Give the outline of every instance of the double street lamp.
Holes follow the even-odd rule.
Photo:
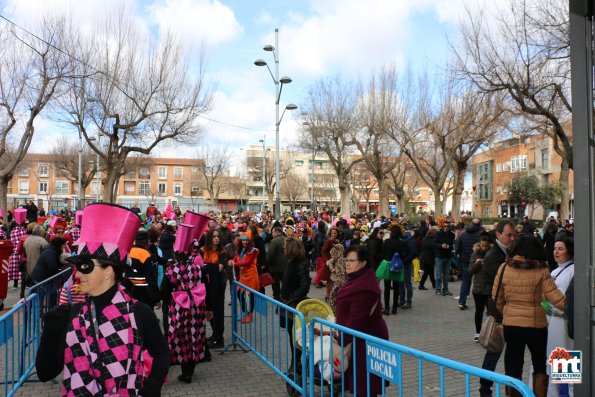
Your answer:
[[[275,84],[275,110],[276,114],[275,123],[276,130],[275,143],[275,209],[275,215],[276,219],[279,219],[281,214],[280,209],[281,206],[279,190],[280,178],[280,162],[279,139],[279,127],[286,110],[294,110],[298,107],[294,104],[287,104],[280,116],[279,111],[279,105],[283,84],[288,84],[292,82],[291,78],[284,76],[279,79],[279,54],[278,33],[278,29],[275,29],[275,46],[269,45],[264,45],[263,50],[273,53],[275,64],[275,72],[274,75],[267,63],[263,59],[258,59],[253,63],[257,66],[266,66]]]

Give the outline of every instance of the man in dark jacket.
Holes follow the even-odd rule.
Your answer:
[[[273,238],[270,243],[267,254],[267,265],[271,275],[275,281],[272,286],[274,299],[279,300],[280,296],[281,279],[287,265],[287,259],[284,253],[285,236],[284,236],[280,227],[275,227],[272,232]]]
[[[498,320],[502,321],[502,316],[497,310],[491,296],[492,294],[493,284],[499,268],[506,261],[507,252],[515,242],[515,226],[513,222],[508,220],[503,220],[498,223],[495,229],[496,238],[495,243],[485,256],[483,263],[484,272],[486,277],[486,289],[488,296],[488,310],[491,315],[495,315]],[[486,351],[483,362],[482,368],[492,371],[495,371],[501,352],[494,353]],[[480,378],[480,397],[492,396],[491,387],[493,382],[489,380]]]
[[[37,222],[38,214],[38,207],[34,204],[32,200],[30,200],[26,203],[28,204],[24,207],[28,210],[27,211],[26,217],[29,223],[32,223]]]
[[[417,244],[416,239],[411,236],[411,231],[405,231],[403,240],[408,249],[406,257],[402,258],[404,270],[404,282],[399,284],[399,303],[402,309],[411,309],[413,292],[412,280],[413,272],[413,265],[412,261],[418,256]]]
[[[31,275],[31,278],[34,284],[36,284],[58,273],[62,265],[60,261],[60,256],[63,251],[63,247],[67,242],[67,240],[61,237],[54,237],[48,245],[44,247],[38,259],[34,269]]]
[[[462,310],[467,309],[466,300],[470,292],[471,282],[471,277],[469,273],[469,264],[474,245],[478,242],[483,229],[481,222],[477,217],[470,223],[460,235],[455,244],[455,252],[459,262],[462,276],[462,280],[459,297],[459,308]]]
[[[144,230],[138,230],[134,245],[129,254],[130,264],[126,267],[125,272],[126,276],[134,285],[132,292],[133,297],[151,307],[160,306],[160,296],[159,287],[157,283],[157,264],[153,261],[153,257],[148,250],[150,244],[148,231]]]
[[[455,235],[450,229],[450,221],[444,221],[441,226],[434,239],[434,244],[436,249],[435,270],[436,294],[440,294],[443,296],[452,296],[452,293],[448,289],[448,280],[453,252]]]

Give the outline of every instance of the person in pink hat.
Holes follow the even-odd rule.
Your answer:
[[[170,350],[171,365],[181,365],[181,373],[177,380],[191,384],[196,365],[205,358],[206,340],[206,322],[212,319],[211,303],[206,288],[206,276],[203,272],[203,262],[201,257],[197,256],[193,261],[190,257],[194,236],[193,232],[194,226],[187,224],[179,224],[174,245],[175,260],[168,268],[161,285],[161,296],[164,303],[168,302],[167,338]]]
[[[19,242],[27,233],[25,227],[27,210],[23,208],[18,208],[13,210],[16,226],[10,230],[10,239],[13,246],[13,251],[9,258],[9,264],[8,279],[14,281],[14,288],[18,288],[18,281],[21,280],[21,266],[22,256],[18,251]]]
[[[84,209],[85,220],[78,243],[78,255],[68,258],[75,266],[80,292],[87,294],[84,302],[61,306],[45,315],[42,335],[36,358],[36,368],[39,379],[44,382],[51,380],[63,372],[62,396],[104,396],[108,395],[156,397],[161,395],[161,389],[169,367],[169,351],[153,309],[143,303],[133,299],[127,289],[131,285],[124,275],[125,263],[141,221],[139,216],[128,209],[120,206],[107,204],[91,204]]]

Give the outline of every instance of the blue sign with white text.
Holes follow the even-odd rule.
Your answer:
[[[400,372],[398,364],[398,351],[367,341],[366,344],[366,353],[367,371],[389,381],[394,384],[399,384]]]

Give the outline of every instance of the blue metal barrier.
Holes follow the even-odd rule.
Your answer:
[[[299,338],[301,346],[306,346],[306,332],[305,327],[298,335],[294,335],[293,317],[298,316],[302,324],[306,324],[303,314],[293,308],[245,286],[234,280],[231,284],[232,291],[231,324],[231,343],[224,348],[221,354],[223,354],[231,348],[244,350],[243,346],[252,352],[286,382],[289,393],[306,396],[307,390],[307,365],[306,354],[301,354],[301,351],[292,340]],[[297,356],[301,357],[298,362]]]
[[[348,387],[345,372],[353,375],[353,381],[354,391],[357,391],[357,373],[366,373],[366,395],[370,395],[370,380],[372,375],[377,376],[385,381],[381,382],[382,396],[386,395],[386,387],[388,383],[392,383],[398,388],[399,396],[412,395],[411,391],[403,394],[403,355],[417,360],[417,373],[418,396],[422,397],[424,392],[423,370],[424,362],[439,365],[440,387],[440,397],[445,396],[445,369],[453,370],[464,375],[465,389],[465,396],[471,396],[470,381],[470,376],[492,380],[495,384],[495,396],[499,397],[501,385],[515,389],[520,392],[523,397],[534,397],[533,393],[526,384],[517,379],[421,351],[378,338],[319,318],[313,318],[309,324],[309,349],[313,349],[316,342],[321,351],[323,347],[322,338],[315,342],[316,335],[326,332],[334,335],[338,345],[331,344],[330,353],[330,360],[332,365],[333,350],[340,349],[340,354],[334,354],[342,358],[345,352],[345,336],[349,335],[352,340],[352,353],[349,362],[340,359],[341,370],[337,372],[337,377],[331,376],[328,381],[324,381],[320,375],[317,381],[311,381],[309,385],[310,396],[315,396],[315,383],[322,387],[320,395],[324,396],[324,384],[330,384],[330,395],[334,396],[336,392],[343,396]],[[315,380],[315,371],[322,372],[322,360],[314,364],[314,354],[308,354],[309,360],[309,376],[310,380]],[[357,347],[364,345],[366,367],[358,366]],[[346,371],[350,365],[351,369]]]
[[[39,345],[41,327],[39,314],[40,310],[40,302],[38,294],[32,294],[24,301],[18,303],[9,311],[0,317],[0,356],[3,356],[4,367],[1,372],[0,383],[4,391],[2,395],[11,397],[32,373],[34,368],[37,349]]]
[[[40,307],[39,316],[42,320],[41,327],[43,327],[43,318],[47,312],[57,307],[58,305],[58,299],[63,286],[72,273],[73,267],[69,267],[52,276],[30,287],[26,288],[25,296],[36,293],[39,297]]]

